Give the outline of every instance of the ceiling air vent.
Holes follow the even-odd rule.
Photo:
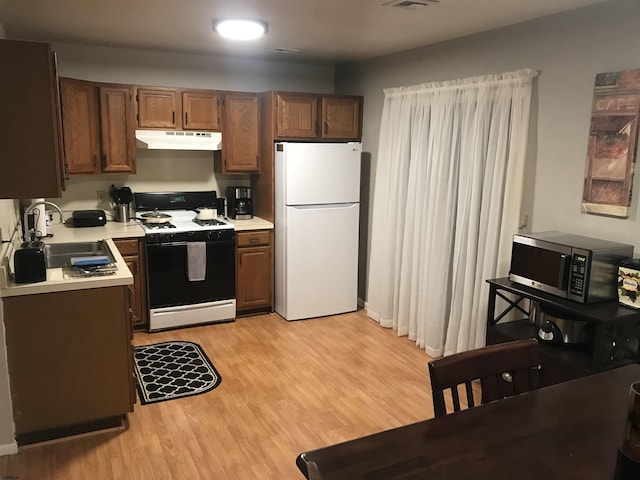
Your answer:
[[[415,9],[427,6],[432,3],[439,3],[439,0],[393,0],[382,4],[386,6],[407,9]]]

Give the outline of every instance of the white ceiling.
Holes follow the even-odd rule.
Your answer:
[[[8,38],[197,53],[244,55],[248,56],[321,61],[330,63],[366,59],[488,30],[605,1],[601,0],[443,0],[418,9],[406,9],[382,5],[389,0],[86,0],[0,0],[0,25]],[[268,22],[269,33],[257,42],[235,44],[218,37],[212,30],[212,20],[233,16],[258,19]],[[278,48],[299,49],[300,53],[274,53]]]

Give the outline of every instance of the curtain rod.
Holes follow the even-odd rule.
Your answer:
[[[433,91],[438,90],[444,91],[458,89],[471,86],[496,85],[516,83],[524,81],[527,82],[538,76],[540,72],[535,69],[524,68],[516,71],[470,77],[459,79],[440,82],[431,82],[402,87],[392,87],[383,89],[385,96],[397,96],[405,94],[410,94],[421,93],[431,90]]]

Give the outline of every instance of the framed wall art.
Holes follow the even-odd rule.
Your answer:
[[[596,75],[587,153],[582,204],[582,211],[586,213],[627,218],[630,210],[634,169],[638,143],[638,118],[640,111],[640,69],[619,72],[601,73]]]

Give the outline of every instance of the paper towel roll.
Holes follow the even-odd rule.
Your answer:
[[[33,209],[34,219],[35,233],[38,238],[46,236],[47,233],[46,228],[46,205],[42,204],[37,206]],[[33,199],[32,204],[46,200],[43,198],[38,199]]]

